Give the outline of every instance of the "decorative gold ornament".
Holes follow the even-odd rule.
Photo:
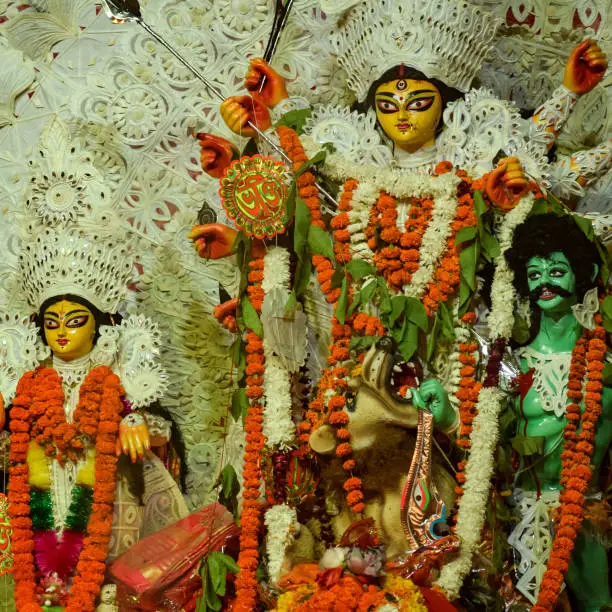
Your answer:
[[[285,231],[285,204],[287,197],[286,174],[286,165],[271,158],[256,155],[252,157],[246,156],[234,161],[226,170],[221,180],[220,194],[222,205],[229,217],[240,230],[257,238],[272,237]]]

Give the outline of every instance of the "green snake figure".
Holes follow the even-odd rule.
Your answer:
[[[521,518],[508,539],[516,552],[518,581],[517,589],[535,604],[554,535],[554,513],[559,504],[560,482],[568,400],[568,381],[573,349],[586,328],[594,328],[593,317],[599,306],[596,287],[601,260],[595,245],[578,226],[571,215],[544,214],[531,217],[516,230],[512,247],[506,255],[515,276],[515,287],[521,295],[530,299],[532,318],[532,333],[530,341],[518,351],[521,366],[520,393],[515,403],[518,418],[517,435],[539,443],[541,452],[524,456],[515,477],[513,498]],[[608,519],[602,522],[610,529],[609,506],[602,498],[599,486],[601,467],[612,441],[612,388],[604,386],[602,397],[602,412],[596,425],[594,449],[591,459],[593,474],[584,502],[585,519],[577,537],[565,579],[576,611],[597,612],[612,603],[608,578],[608,563],[603,534],[589,519],[595,510]]]

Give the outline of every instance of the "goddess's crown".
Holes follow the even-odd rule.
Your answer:
[[[371,85],[389,69],[401,64],[418,69],[431,79],[437,78],[449,86],[462,91],[468,90],[490,48],[500,22],[497,18],[484,10],[465,1],[449,0],[380,0],[376,2],[364,2],[356,8],[341,31],[332,41],[339,63],[348,73],[347,84],[355,93],[359,101],[364,101]]]
[[[38,310],[47,299],[60,295],[73,294],[86,299],[103,312],[114,313],[127,294],[127,286],[132,277],[133,264],[126,247],[108,238],[104,239],[97,236],[88,236],[76,231],[61,233],[52,229],[48,229],[38,234],[35,240],[24,244],[19,260],[19,268],[23,290],[31,307]]]

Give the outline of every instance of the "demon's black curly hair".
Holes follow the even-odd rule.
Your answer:
[[[593,277],[602,262],[595,243],[586,236],[570,215],[559,216],[552,213],[530,216],[523,224],[515,230],[512,246],[505,254],[506,259],[514,274],[514,285],[520,295],[525,297],[529,294],[527,278],[527,263],[533,256],[545,257],[555,252],[562,252],[568,259],[576,278],[576,289],[578,300],[582,302],[585,292],[597,284]]]
[[[421,80],[430,82],[440,91],[442,102],[442,114],[448,103],[457,99],[463,96],[463,92],[448,86],[443,82],[435,78],[429,78],[422,72],[414,68],[408,66],[398,65],[386,71],[380,78],[373,82],[368,91],[367,97],[364,102],[356,107],[360,112],[365,112],[369,109],[375,107],[375,98],[376,90],[381,84],[400,79]],[[440,121],[437,128],[437,134],[441,131],[444,123]]]

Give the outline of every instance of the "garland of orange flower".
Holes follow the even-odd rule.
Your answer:
[[[262,398],[264,394],[263,383],[265,365],[263,342],[260,336],[250,330],[246,336],[246,394],[249,400],[249,406],[245,420],[246,443],[244,457],[243,480],[243,500],[241,518],[240,550],[238,560],[240,571],[236,579],[236,598],[233,608],[236,612],[250,612],[255,609],[257,602],[257,582],[256,572],[259,556],[259,536],[262,522],[261,507],[258,499],[260,494],[261,478],[260,458],[264,447],[263,424],[263,409]],[[264,264],[262,257],[255,257],[249,264],[247,294],[254,308],[260,314],[263,302],[264,292],[261,286]]]
[[[373,209],[365,233],[368,238],[368,246],[375,252],[374,262],[378,270],[384,277],[389,287],[400,293],[404,285],[409,285],[414,273],[418,270],[420,257],[419,249],[425,231],[431,219],[434,202],[428,198],[411,198],[411,204],[405,224],[406,231],[401,233],[397,226],[397,199],[382,191]],[[376,252],[378,246],[376,235],[378,225],[381,229],[379,237],[389,244]]]
[[[467,343],[460,343],[458,347],[459,351],[460,377],[459,387],[455,395],[459,402],[459,412],[460,424],[456,444],[467,452],[470,447],[470,437],[472,430],[472,423],[478,411],[477,407],[479,395],[482,383],[476,381],[476,359],[475,354],[478,349],[477,343],[471,342]],[[466,461],[461,461],[458,465],[456,479],[459,484],[455,489],[458,502],[463,492],[463,485],[466,480],[465,471]],[[462,317],[462,323],[470,324],[475,321],[475,313],[469,312]]]
[[[323,370],[314,398],[310,403],[305,420],[298,426],[299,440],[307,445],[312,431],[327,418],[327,422],[334,427],[337,441],[336,454],[348,476],[344,484],[347,502],[354,512],[360,513],[365,509],[361,480],[352,475],[356,463],[352,457],[353,451],[350,441],[350,433],[347,427],[349,419],[348,414],[344,409],[347,399],[349,373],[345,363],[351,358],[349,346],[353,331],[349,321],[342,325],[334,314],[332,321],[332,340],[327,361],[327,367]],[[347,230],[352,199],[358,182],[348,180],[339,203],[340,210],[337,221],[332,224],[336,240],[335,253],[341,263],[347,263],[351,257],[348,242],[350,235]],[[314,175],[307,170],[299,177],[297,182],[299,195],[309,208],[313,225],[324,228]],[[317,279],[328,302],[336,308],[341,292],[340,288],[331,288],[331,280],[334,274],[334,266],[330,259],[320,255],[313,255],[312,261],[317,273]],[[277,129],[281,146],[293,163],[293,169],[297,172],[308,160],[297,134],[294,130],[282,126]]]
[[[83,381],[74,417],[78,442],[69,440],[68,436],[73,434],[73,428],[67,428],[58,416],[57,409],[64,401],[61,379],[55,370],[48,368],[39,368],[23,376],[19,383],[11,414],[11,441],[9,477],[9,511],[11,518],[15,589],[15,601],[20,612],[40,612],[44,609],[38,604],[34,554],[34,539],[30,514],[30,491],[27,455],[30,442],[33,438],[44,447],[48,455],[57,455],[59,460],[64,450],[69,456],[84,448],[86,437],[95,442],[95,482],[92,509],[69,598],[66,612],[84,612],[94,609],[96,598],[103,583],[112,524],[117,459],[115,451],[122,406],[121,398],[124,393],[118,377],[107,367],[101,366],[93,369]],[[60,442],[59,448],[53,449],[54,440]]]
[[[452,224],[452,231],[447,240],[445,252],[434,275],[426,290],[422,300],[429,317],[436,313],[440,303],[447,302],[455,292],[460,280],[459,250],[456,244],[457,233],[463,228],[470,227],[476,227],[477,223],[473,199],[470,191],[471,181],[465,171],[457,170],[456,174],[462,178],[462,182],[458,186],[458,205],[455,218]]]
[[[593,471],[591,460],[594,449],[596,425],[602,410],[602,397],[603,387],[602,378],[606,349],[606,333],[601,324],[601,316],[596,314],[596,328],[591,332],[585,329],[573,350],[568,381],[568,405],[566,409],[567,423],[564,430],[564,447],[562,460],[560,504],[555,534],[545,573],[542,579],[537,601],[531,612],[543,612],[552,611],[556,605],[571,558],[577,535],[583,521],[585,496]],[[585,374],[586,380],[584,399],[585,410],[581,414],[582,391]]]

